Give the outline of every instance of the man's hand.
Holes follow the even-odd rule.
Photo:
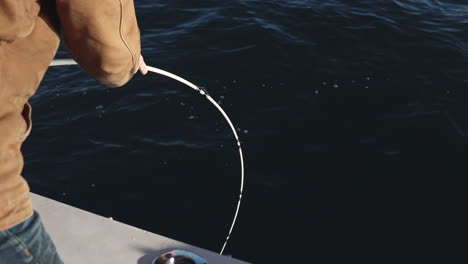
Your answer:
[[[148,72],[147,66],[144,60],[142,55],[140,55],[139,67],[138,68],[134,73],[137,73],[135,72],[140,71],[141,74],[146,75]]]

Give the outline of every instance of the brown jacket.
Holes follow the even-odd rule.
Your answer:
[[[29,188],[22,176],[23,158],[19,148],[31,130],[31,108],[27,101],[35,92],[57,50],[59,43],[59,30],[62,29],[66,45],[72,57],[93,77],[107,86],[114,87],[123,85],[131,78],[138,67],[140,54],[140,37],[135,14],[133,0],[0,0],[0,230],[5,230],[27,219],[33,212],[29,195]]]

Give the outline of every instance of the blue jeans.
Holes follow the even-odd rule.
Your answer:
[[[34,212],[34,215],[29,218],[25,221],[13,227],[6,230],[0,231],[0,264],[62,264],[63,263],[58,255],[55,247],[49,236],[46,232],[37,212]]]

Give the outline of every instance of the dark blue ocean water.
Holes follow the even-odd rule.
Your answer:
[[[244,201],[226,253],[253,263],[466,263],[468,259],[468,165],[468,91],[468,1],[430,0],[288,1],[284,0],[166,1],[135,0],[147,64],[176,73],[207,89],[228,113],[238,128],[245,152],[246,176]],[[157,75],[137,76],[124,87],[116,89],[103,87],[75,66],[49,69],[38,93],[33,98],[33,132],[23,148],[26,161],[24,174],[31,184],[32,191],[101,215],[204,248],[219,251],[229,228],[237,201],[240,169],[236,144],[227,123],[209,102],[189,88]],[[63,47],[56,57],[68,57]]]

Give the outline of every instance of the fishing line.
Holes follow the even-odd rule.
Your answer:
[[[236,139],[240,158],[241,172],[241,180],[239,198],[233,220],[229,230],[228,234],[221,250],[219,254],[222,255],[229,239],[236,222],[239,211],[242,198],[243,189],[244,183],[244,163],[242,150],[240,141],[238,135],[234,126],[230,119],[223,109],[219,105],[207,92],[203,87],[199,87],[188,81],[176,75],[171,73],[151,66],[147,66],[148,71],[162,75],[170,78],[180,82],[190,87],[204,96],[219,110],[228,123]],[[73,65],[77,65],[77,62],[71,59],[56,59],[51,62],[50,66],[58,66]]]

